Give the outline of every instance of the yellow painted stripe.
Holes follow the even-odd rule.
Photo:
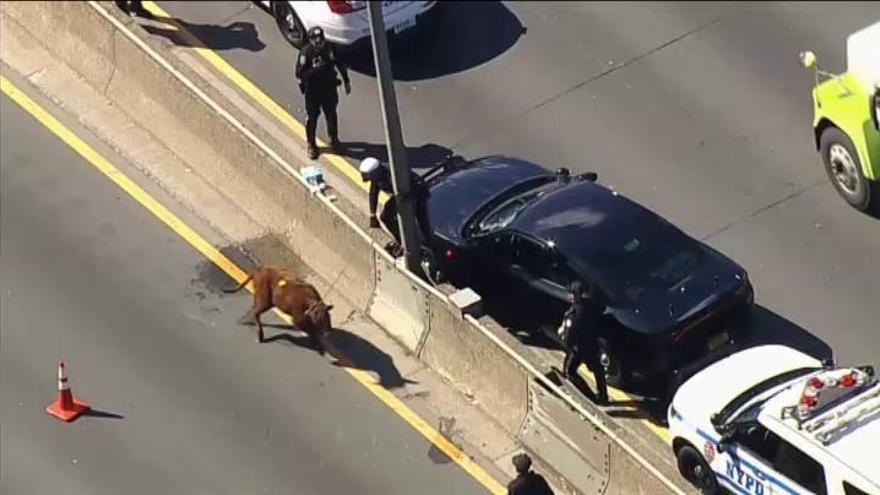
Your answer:
[[[146,1],[143,6],[156,16],[156,20],[170,26],[204,59],[218,71],[225,76],[242,91],[252,98],[256,103],[294,133],[301,141],[306,142],[305,127],[257,86],[214,51],[206,47],[200,39],[186,29],[157,4],[151,1]],[[322,153],[322,157],[354,183],[366,191],[369,187],[361,179],[360,175],[343,157],[330,153]],[[383,205],[389,197],[383,192],[379,196]],[[326,143],[318,139],[319,146],[326,147]]]
[[[638,419],[646,428],[665,442],[666,444],[671,445],[672,441],[668,429],[656,424],[652,421],[648,419]],[[609,399],[615,402],[630,402],[634,399],[626,393],[609,385],[607,388]],[[582,365],[578,368],[578,373],[593,387],[595,387],[595,381],[591,371],[586,366]],[[637,411],[637,407],[627,407]],[[611,406],[615,405],[612,402]]]
[[[222,58],[219,54],[208,48],[193,34],[188,31],[157,4],[152,1],[145,1],[144,6],[159,18],[157,19],[179,32],[181,37],[191,45],[196,52],[219,72],[224,75],[242,91],[248,95],[259,105],[283,124],[293,131],[298,138],[305,141],[305,131],[303,125],[292,116],[280,105],[273,100],[256,85]],[[344,159],[336,155],[323,155],[333,165],[352,181],[364,189],[368,188],[358,174]],[[655,434],[667,443],[671,443],[668,431],[648,420],[640,420],[648,430]],[[620,390],[609,387],[609,398],[620,401],[631,401],[632,397]],[[380,194],[380,201],[384,204],[388,197],[384,192]],[[319,142],[320,146],[325,146],[324,142]]]
[[[0,89],[8,96],[68,146],[145,208],[208,259],[239,283],[246,278],[247,274],[191,228],[113,165],[106,159],[2,75],[0,75]],[[502,485],[423,419],[416,414],[394,395],[379,384],[366,371],[345,367],[346,371],[359,383],[462,468],[466,472],[493,494],[503,494],[507,491]],[[290,318],[276,309],[277,314],[290,324]],[[252,290],[252,285],[248,283],[248,290]]]

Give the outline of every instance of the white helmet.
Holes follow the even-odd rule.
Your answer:
[[[360,173],[364,175],[368,175],[375,171],[380,165],[379,160],[373,157],[369,157],[364,159],[360,162],[359,169]]]

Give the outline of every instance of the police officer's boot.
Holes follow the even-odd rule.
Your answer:
[[[308,147],[308,155],[311,160],[314,160],[318,158],[319,154],[318,147],[314,144],[309,144]]]
[[[325,111],[325,117],[327,125],[327,128],[330,139],[330,148],[335,151],[339,151],[341,147],[341,143],[338,136],[338,118],[335,109],[332,111]]]

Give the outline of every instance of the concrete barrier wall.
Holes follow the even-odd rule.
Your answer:
[[[342,213],[326,200],[317,198],[266,149],[255,142],[147,52],[151,49],[161,54],[165,48],[140,32],[135,42],[87,2],[1,2],[3,13],[26,29],[91,84],[170,149],[256,222],[286,241],[287,245],[349,300],[385,327],[389,333],[426,363],[470,395],[510,433],[519,437],[529,412],[529,377],[538,372],[521,357],[522,345],[494,321],[484,317],[478,324],[465,318],[442,295],[396,267],[391,259]],[[644,465],[618,443],[610,442],[608,479],[600,468],[591,483],[608,486],[608,493],[674,493],[665,482],[645,473]],[[162,56],[177,71],[197,83],[199,79],[173,57]],[[116,20],[124,19],[113,9],[107,9]]]
[[[47,2],[28,2],[2,1],[0,6],[5,14],[23,26],[38,39],[46,42],[47,46],[51,44],[52,51],[95,87],[104,88],[115,70],[114,43],[114,27],[102,19],[99,14],[82,2],[69,1]]]
[[[463,389],[470,392],[485,409],[512,435],[518,435],[528,409],[528,372],[513,361],[506,353],[461,316],[457,309],[446,302],[433,298],[429,300],[429,329],[419,354],[419,358]],[[514,340],[507,332],[488,317],[485,326],[499,338]]]
[[[376,251],[375,256],[376,277],[375,290],[367,314],[405,347],[409,352],[416,352],[429,322],[428,315],[428,307],[431,294],[408,274],[400,270],[389,256]]]

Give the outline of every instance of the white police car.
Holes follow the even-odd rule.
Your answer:
[[[765,345],[740,351],[707,367],[684,382],[675,394],[668,411],[669,427],[679,468],[683,475],[704,493],[718,493],[720,485],[736,494],[751,495],[866,495],[880,495],[880,385],[871,367],[847,368],[827,367],[812,357],[785,346]]]
[[[345,1],[270,1],[264,0],[260,2],[275,18],[281,32],[288,41],[298,49],[305,44],[307,31],[314,26],[319,26],[323,29],[327,40],[338,45],[348,46],[370,35],[369,21],[366,8],[366,1],[361,0]],[[416,26],[420,17],[436,4],[436,0],[428,1],[387,1],[381,1],[384,22],[387,30],[396,34]]]

